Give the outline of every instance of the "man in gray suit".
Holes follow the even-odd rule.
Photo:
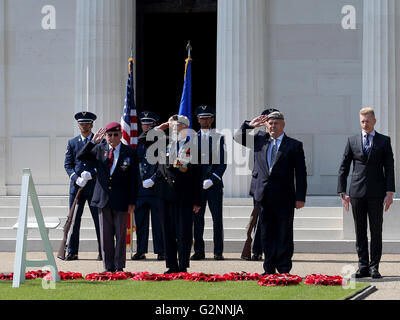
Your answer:
[[[339,172],[338,186],[337,190],[347,211],[351,202],[355,225],[356,237],[356,246],[359,259],[359,270],[355,273],[356,278],[370,277],[377,279],[382,278],[378,270],[382,252],[382,238],[383,210],[387,211],[393,202],[393,195],[395,191],[394,172],[394,161],[390,138],[375,131],[376,118],[373,108],[365,108],[360,111],[360,122],[363,132],[349,138],[344,153]],[[353,174],[350,186],[349,195],[346,194],[348,176],[351,163],[353,163]],[[371,257],[368,252],[367,219],[369,219],[371,235]]]

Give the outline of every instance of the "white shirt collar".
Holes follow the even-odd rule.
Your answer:
[[[282,135],[277,138],[276,139],[276,140],[279,144],[282,140],[285,134],[283,133]],[[272,142],[274,138],[270,137],[270,139]]]
[[[374,137],[376,133],[375,130],[372,131],[368,134],[373,137]],[[363,137],[365,137],[367,133],[367,131],[366,133],[363,129],[362,132]]]
[[[118,146],[114,148],[114,152],[115,151],[119,152],[121,145],[121,141]],[[111,145],[108,145],[109,150],[112,148]]]

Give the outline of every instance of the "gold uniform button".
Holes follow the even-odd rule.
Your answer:
[[[112,190],[112,187],[109,187],[109,190]]]

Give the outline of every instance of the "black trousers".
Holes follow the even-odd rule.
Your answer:
[[[205,224],[205,218],[204,218],[207,205],[209,206],[213,221],[213,234],[214,250],[214,254],[219,255],[223,254],[224,241],[223,224],[223,188],[213,189],[209,190],[203,190],[202,201],[201,208],[197,214],[194,214],[193,220],[194,224],[194,252],[196,253],[203,254],[205,251],[205,245],[203,237]]]
[[[192,225],[193,221],[192,217],[193,213],[193,206],[189,206],[181,203],[174,203],[166,201],[161,201],[160,208],[164,239],[164,249],[166,257],[166,268],[181,269],[187,268],[191,265],[189,264],[192,241]]]
[[[294,213],[294,201],[276,201],[264,199],[263,201],[257,203],[259,210],[259,215],[261,223],[261,231],[262,245],[264,252],[264,270],[268,273],[275,273],[276,269],[280,273],[289,273],[292,268],[292,258],[294,251],[293,231]]]
[[[353,216],[355,224],[356,240],[356,248],[359,259],[359,268],[373,268],[378,269],[382,254],[382,239],[383,217],[383,198],[352,198],[351,201]],[[368,219],[369,223],[371,238],[371,242],[370,255],[369,257],[368,244],[368,238],[367,231]]]
[[[81,223],[81,219],[84,209],[85,203],[88,203],[91,214],[95,227],[98,245],[98,251],[101,256],[100,226],[99,225],[99,212],[98,208],[91,206],[90,205],[92,199],[92,195],[87,195],[89,194],[82,193],[77,204],[78,208],[76,212],[75,220],[69,243],[68,244],[68,254],[78,254],[79,249],[80,229]],[[72,193],[69,197],[69,204],[70,209],[76,197],[76,193]]]
[[[151,224],[152,228],[153,248],[155,254],[164,254],[164,250],[162,230],[159,206],[159,202],[160,200],[156,197],[138,197],[137,203],[135,211],[135,215],[137,242],[137,253],[141,254],[148,252],[149,225],[150,215],[151,210]]]

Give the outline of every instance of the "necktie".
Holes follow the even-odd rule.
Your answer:
[[[108,164],[110,173],[111,173],[111,169],[113,165],[114,159],[114,148],[111,148],[109,153],[108,160]]]
[[[364,152],[367,156],[369,154],[370,148],[369,134],[367,133],[365,136],[364,147],[363,145]]]
[[[273,145],[271,153],[271,155],[270,168],[271,170],[274,164],[277,152],[277,143],[276,139],[272,139]]]
[[[88,140],[88,138],[84,138],[83,141],[83,143],[85,146]]]

